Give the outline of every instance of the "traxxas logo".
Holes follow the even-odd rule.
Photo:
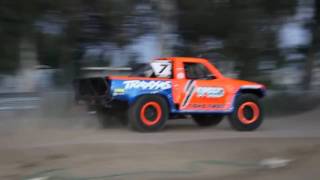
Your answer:
[[[171,82],[169,81],[152,81],[134,80],[130,80],[128,81],[124,81],[125,89],[134,89],[151,90],[163,90],[171,88]]]

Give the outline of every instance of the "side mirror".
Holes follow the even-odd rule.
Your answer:
[[[208,74],[206,79],[210,80],[215,79],[217,78],[212,74]]]

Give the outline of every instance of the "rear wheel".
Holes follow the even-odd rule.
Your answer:
[[[241,94],[237,99],[236,101],[235,108],[234,112],[229,116],[229,120],[232,127],[237,130],[242,131],[252,131],[256,129],[262,124],[264,115],[262,105],[258,97],[252,94]]]
[[[198,126],[202,127],[215,126],[219,124],[222,120],[223,119],[223,115],[194,115],[192,116],[194,121]]]
[[[166,102],[164,98],[157,96],[146,95],[139,98],[136,102],[131,105],[128,112],[129,126],[131,129],[139,131],[157,131],[163,128],[168,118],[168,107]]]

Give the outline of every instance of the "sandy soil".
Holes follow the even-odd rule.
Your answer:
[[[320,109],[302,114],[288,117],[267,118],[260,130],[253,132],[237,132],[229,128],[227,121],[216,127],[208,128],[199,128],[189,120],[174,120],[168,123],[164,131],[156,133],[139,133],[130,131],[124,127],[116,126],[105,129],[98,128],[95,117],[84,114],[80,117],[44,118],[17,115],[13,118],[9,116],[1,118],[0,127],[0,179],[32,179],[41,177],[49,179],[168,179],[220,179],[224,180],[239,179],[260,179],[264,180],[279,179],[315,179],[320,177],[319,165],[320,157]],[[275,159],[291,161],[276,169],[262,163],[266,160]]]

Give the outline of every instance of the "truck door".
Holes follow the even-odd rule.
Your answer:
[[[228,94],[226,84],[220,79],[215,76],[204,64],[200,63],[188,62],[184,62],[183,66],[185,74],[185,79],[179,88],[184,88],[180,90],[181,96],[179,107],[180,110],[185,111],[223,111],[227,109],[228,103],[227,105]]]

